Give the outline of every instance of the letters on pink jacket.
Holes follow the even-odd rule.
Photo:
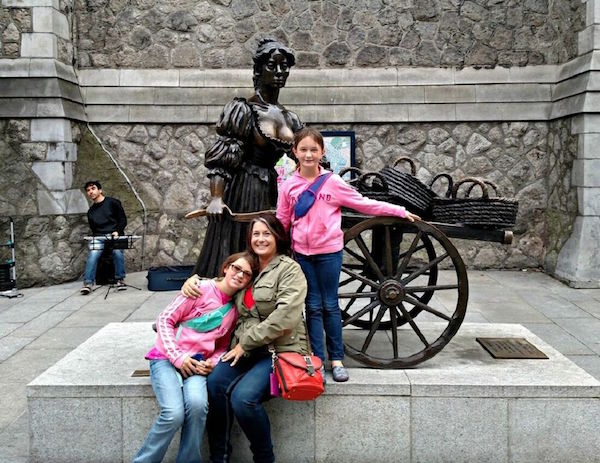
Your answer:
[[[237,311],[234,306],[225,316],[221,325],[212,331],[200,333],[190,328],[182,327],[179,337],[177,335],[179,324],[212,311],[228,303],[231,298],[218,290],[214,280],[202,280],[200,284],[201,296],[195,299],[186,297],[180,294],[159,314],[156,323],[158,336],[154,348],[146,355],[146,359],[168,359],[176,368],[180,368],[186,356],[191,356],[201,352],[205,359],[211,359],[214,366],[228,348],[231,333],[237,320]]]
[[[292,227],[292,247],[294,251],[304,255],[310,255],[331,253],[343,250],[343,233],[341,227],[341,206],[350,208],[362,213],[377,216],[389,216],[406,217],[406,211],[404,207],[369,199],[363,196],[351,187],[335,173],[324,184],[317,195],[315,203],[306,215],[298,220],[294,220],[294,206],[298,197],[311,183],[296,172],[282,184],[277,205],[277,217],[288,231]],[[320,173],[324,172],[322,168]]]

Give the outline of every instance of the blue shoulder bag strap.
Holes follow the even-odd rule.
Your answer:
[[[332,174],[332,172],[328,172],[328,173],[320,175],[312,184],[301,193],[295,206],[294,209],[295,218],[297,219],[302,217],[307,214],[310,209],[313,205],[316,199],[317,194],[325,182]],[[305,197],[307,192],[311,193],[310,197]]]

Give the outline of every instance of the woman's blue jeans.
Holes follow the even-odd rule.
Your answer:
[[[176,368],[167,360],[150,360],[150,367],[152,384],[160,409],[160,413],[150,430],[142,446],[134,459],[134,463],[157,462],[162,461],[170,443],[177,431],[181,427],[181,436],[176,463],[198,463],[202,461],[201,454],[201,446],[208,409],[208,400],[205,376],[195,375],[183,380],[183,387]]]
[[[89,242],[88,246],[89,252],[87,257],[84,275],[84,284],[91,285],[95,280],[98,263],[101,255],[104,249],[104,244],[107,239],[103,236],[96,236]],[[112,249],[115,274],[114,276],[116,280],[121,280],[125,278],[125,257],[122,249]]]
[[[208,377],[207,386],[210,404],[207,425],[207,429],[212,463],[224,463],[230,461],[231,455],[230,433],[234,415],[249,442],[255,463],[271,463],[275,461],[271,436],[270,420],[262,403],[270,398],[269,377],[271,370],[271,355],[255,355],[240,359],[233,368],[229,362],[219,362]]]
[[[338,291],[343,255],[343,251],[332,253],[308,256],[297,253],[295,255],[297,261],[300,265],[307,280],[308,286],[306,301],[307,325],[312,348],[315,355],[325,362],[325,346],[323,331],[325,331],[328,356],[331,361],[344,359],[344,352],[342,336],[342,324],[338,298]]]

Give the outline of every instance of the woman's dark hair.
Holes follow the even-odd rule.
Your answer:
[[[251,221],[248,226],[246,238],[247,250],[252,251],[252,239],[253,227],[256,223],[260,222],[266,225],[269,230],[273,235],[275,239],[277,252],[279,254],[290,255],[290,245],[289,238],[281,222],[276,217],[274,214],[266,213],[259,216]]]
[[[252,278],[255,278],[258,273],[259,269],[259,265],[258,260],[255,254],[249,251],[242,251],[244,252],[235,253],[227,257],[223,263],[221,269],[221,273],[224,274],[229,266],[236,261],[241,258],[247,261],[251,268],[252,274]]]
[[[305,138],[310,137],[320,146],[323,151],[324,149],[324,140],[322,135],[316,128],[310,127],[305,126],[294,134],[294,140],[293,147],[296,148],[299,143]]]
[[[273,38],[264,38],[259,41],[256,52],[253,57],[254,66],[253,67],[253,79],[254,89],[258,88],[258,82],[260,78],[261,70],[261,66],[267,62],[274,51],[279,51],[285,56],[289,67],[292,67],[295,63],[295,56],[292,50],[280,42]]]

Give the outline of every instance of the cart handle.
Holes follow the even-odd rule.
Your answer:
[[[381,184],[384,189],[379,191],[385,191],[385,192],[389,191],[389,186],[387,181],[384,176],[377,172],[367,172],[359,177],[357,181],[357,185],[365,189],[370,189],[374,192],[373,188],[375,180],[372,180],[371,187],[368,186],[366,182],[369,177],[375,177]]]
[[[452,190],[454,182],[454,181],[451,175],[447,173],[440,173],[435,176],[430,183],[429,187],[433,187],[434,183],[439,179],[442,178],[446,178],[448,182],[448,187],[446,192],[444,196],[447,198],[450,198],[452,194]]]
[[[404,156],[397,158],[394,162],[392,166],[394,168],[401,162],[407,162],[410,164],[411,168],[411,175],[415,176],[416,174],[416,164],[411,158]]]
[[[495,183],[489,180],[485,179],[484,178],[483,183],[490,186],[494,191],[495,196],[497,197],[499,196],[498,187]],[[469,197],[474,187],[478,185],[477,183],[473,183],[467,190],[465,196],[465,197]]]
[[[351,185],[357,182],[359,177],[363,175],[363,173],[359,168],[353,167],[348,167],[341,169],[338,174],[341,178],[342,177],[348,172],[357,174],[357,178],[352,178],[346,181],[347,183]]]
[[[457,197],[458,190],[461,185],[467,183],[474,183],[480,186],[482,190],[482,198],[486,200],[489,199],[489,196],[487,187],[483,181],[477,178],[473,177],[466,177],[457,182],[453,187],[452,192],[452,197],[455,198]]]

